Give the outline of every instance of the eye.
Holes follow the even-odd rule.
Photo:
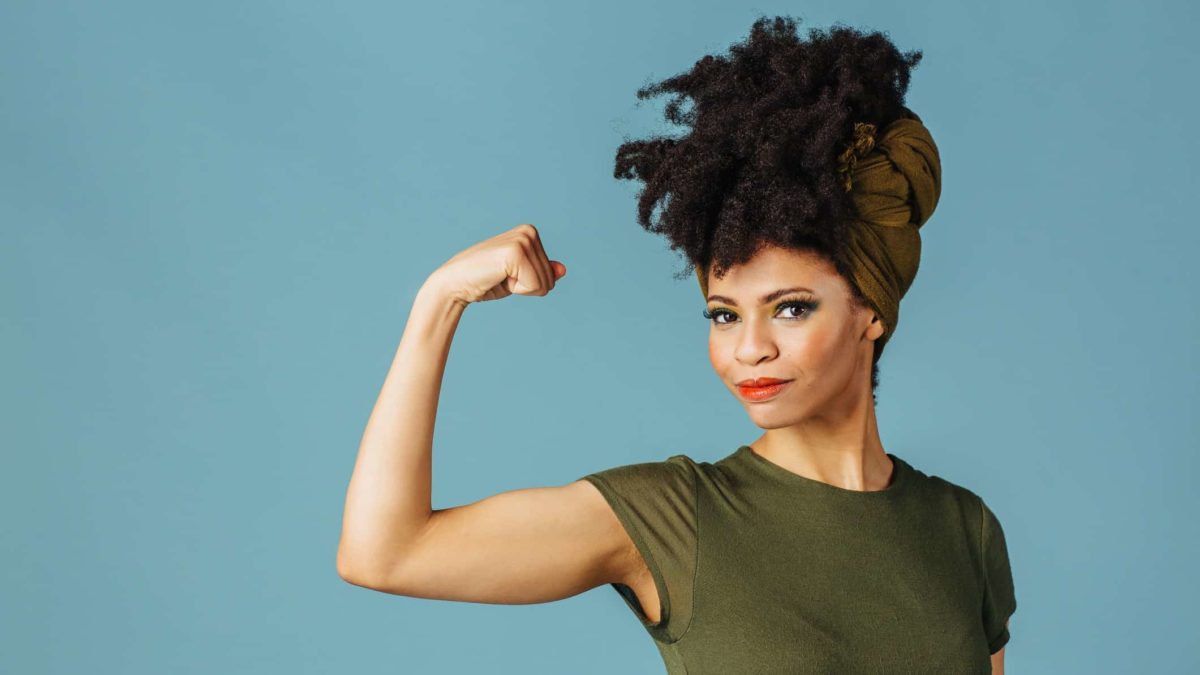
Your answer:
[[[724,315],[734,316],[732,313],[721,309],[716,309],[710,312],[706,308],[703,312],[703,316],[707,319],[711,320],[714,324],[720,325],[727,322],[718,321],[716,317]]]
[[[801,320],[807,318],[820,304],[814,299],[794,299],[780,303],[777,307],[777,315],[785,310],[793,310],[793,315],[785,316],[780,317],[791,320]],[[733,322],[737,317],[735,313],[729,310],[721,308],[711,310],[705,309],[702,315],[717,325],[727,325]],[[718,319],[722,316],[730,317],[725,322]]]
[[[789,309],[793,309],[797,312],[803,312],[800,316],[796,316],[791,318],[802,318],[808,316],[815,309],[816,305],[814,302],[808,301],[791,301],[780,304],[779,308],[780,310]]]

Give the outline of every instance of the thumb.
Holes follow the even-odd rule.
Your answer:
[[[556,280],[566,275],[567,268],[564,264],[558,261],[551,260],[550,263],[555,275]]]

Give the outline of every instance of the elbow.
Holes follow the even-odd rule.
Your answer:
[[[372,560],[371,551],[368,547],[363,546],[361,541],[357,541],[343,531],[337,546],[335,566],[338,576],[343,580],[357,586],[368,586],[367,563]]]
[[[343,580],[353,584],[355,576],[352,568],[344,552],[339,548],[337,553],[335,566],[338,576]]]
[[[336,569],[338,575],[342,580],[354,585],[366,588],[371,588],[372,586],[367,575],[362,572],[362,567],[350,556],[346,550],[339,548],[337,553],[336,562]]]
[[[340,578],[348,583],[368,589],[383,591],[396,594],[403,594],[394,578],[395,574],[377,564],[364,564],[362,556],[350,556],[344,550],[339,550],[336,563],[337,572]]]
[[[412,558],[409,550],[412,546],[402,546],[393,541],[383,541],[379,537],[371,535],[356,537],[344,532],[338,543],[336,558],[336,567],[339,577],[348,583],[370,589],[401,595],[406,594],[403,579],[407,578],[408,561]]]

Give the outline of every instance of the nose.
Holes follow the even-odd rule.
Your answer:
[[[769,325],[760,325],[753,322],[745,322],[738,328],[740,332],[735,350],[735,356],[739,362],[752,366],[775,357],[778,351]]]

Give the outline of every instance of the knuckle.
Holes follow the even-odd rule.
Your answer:
[[[528,241],[523,239],[517,239],[510,243],[510,248],[519,259],[523,261],[528,261],[530,254],[530,250]]]

